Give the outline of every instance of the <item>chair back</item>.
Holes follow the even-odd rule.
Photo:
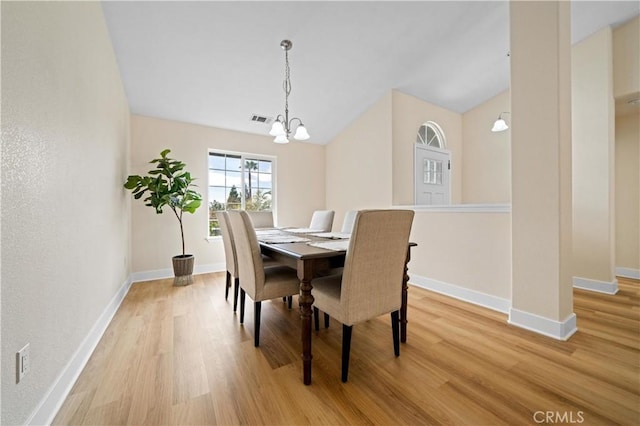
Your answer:
[[[232,231],[229,222],[229,216],[226,211],[222,211],[216,213],[222,236],[225,255],[226,269],[232,276],[237,278],[238,276],[237,258],[235,244]]]
[[[332,210],[324,210],[320,211],[314,211],[309,228],[315,230],[326,232],[330,232],[332,230],[332,226],[335,212]]]
[[[261,252],[254,228],[250,218],[246,211],[229,211],[228,213],[236,247],[237,263],[240,281],[240,285],[251,298],[255,299],[257,291],[264,286],[265,278],[264,267]]]
[[[356,216],[358,212],[355,210],[349,210],[351,211],[347,211],[343,220],[342,228],[341,229],[341,233],[348,233],[348,234],[352,233],[353,228]]]
[[[346,325],[351,325],[361,321],[401,309],[401,291],[410,233],[414,214],[413,210],[364,210],[357,213],[345,261],[342,281],[340,302]]]
[[[274,228],[274,222],[273,215],[272,211],[247,211],[247,213],[251,219],[254,229],[263,228]]]

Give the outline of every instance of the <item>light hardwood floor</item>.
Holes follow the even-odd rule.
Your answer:
[[[247,304],[247,323],[241,327],[229,301],[224,301],[224,273],[199,275],[192,286],[176,288],[169,279],[134,284],[90,360],[55,419],[55,424],[332,424],[384,424],[535,425],[537,420],[582,424],[640,425],[640,281],[619,279],[619,294],[612,296],[577,290],[573,291],[579,331],[567,342],[560,342],[508,325],[504,315],[411,286],[409,290],[409,316],[408,343],[401,345],[401,357],[394,358],[389,316],[354,326],[349,381],[346,385],[340,382],[341,325],[332,320],[329,329],[321,329],[313,338],[313,382],[311,386],[302,385],[299,335],[300,326],[297,308],[289,311],[281,300],[262,303],[261,348],[253,348],[252,302]]]

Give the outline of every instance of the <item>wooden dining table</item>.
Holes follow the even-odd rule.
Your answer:
[[[312,329],[311,321],[314,298],[312,292],[312,280],[330,269],[342,267],[345,261],[346,251],[337,251],[312,246],[305,242],[281,243],[268,243],[260,240],[260,236],[258,236],[262,253],[283,264],[297,270],[297,274],[300,281],[299,303],[301,319],[301,330],[303,373],[303,381],[305,385],[311,384],[312,370],[312,351],[311,347]],[[411,248],[418,244],[410,242],[407,249],[404,273],[402,279],[402,302],[400,314],[400,334],[401,342],[405,343],[407,338],[407,312],[408,264],[410,260]],[[327,241],[327,239],[306,234],[294,234],[298,237],[303,237],[312,241]]]

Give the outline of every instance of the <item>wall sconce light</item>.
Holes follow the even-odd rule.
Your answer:
[[[508,112],[503,112],[501,113],[500,113],[498,118],[494,123],[492,128],[491,129],[492,132],[501,132],[506,130],[510,127],[507,125],[505,121],[502,117],[503,114],[511,114]]]

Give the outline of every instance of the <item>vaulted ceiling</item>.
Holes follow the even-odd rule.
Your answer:
[[[273,117],[284,112],[284,54],[280,46],[281,39],[289,39],[294,43],[290,56],[292,89],[289,101],[290,115],[303,119],[312,137],[308,142],[326,144],[384,94],[392,88],[456,112],[464,112],[509,88],[509,46],[508,1],[420,1],[398,2],[363,1],[351,2],[320,1],[272,2],[180,2],[131,1],[127,2],[103,2],[103,8],[132,113],[266,135],[270,126],[250,121],[253,114]],[[633,1],[573,1],[572,6],[572,41],[577,42],[606,25],[617,25],[640,13],[640,3]]]

